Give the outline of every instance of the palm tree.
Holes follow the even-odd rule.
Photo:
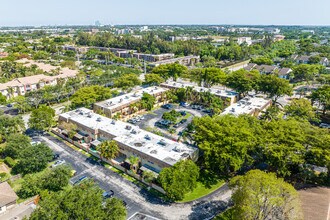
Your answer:
[[[130,169],[134,172],[136,173],[138,168],[139,158],[134,156],[130,156],[128,159],[130,163]]]
[[[102,142],[100,145],[99,145],[97,150],[99,151],[102,160],[102,158],[104,158],[108,160],[110,160],[118,156],[119,152],[119,148],[116,142],[114,140],[108,141],[110,140]]]

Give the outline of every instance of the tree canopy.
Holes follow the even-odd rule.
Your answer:
[[[183,199],[184,195],[189,192],[193,190],[196,186],[199,175],[199,169],[195,163],[190,160],[185,160],[177,163],[172,167],[165,168],[160,172],[159,179],[161,185],[167,194],[168,198],[175,200],[179,200]]]
[[[29,119],[29,121],[28,123],[30,128],[41,131],[46,130],[48,130],[54,125],[55,121],[54,122],[55,111],[54,109],[48,106],[43,105],[37,109],[33,110]]]
[[[229,186],[234,190],[232,197],[234,205],[231,212],[234,218],[233,219],[252,220],[259,219],[257,220],[268,219],[283,219],[294,220],[301,219],[301,211],[298,194],[292,185],[279,178],[278,179],[274,173],[266,173],[259,170],[251,170],[243,176],[236,176],[231,180]]]
[[[184,66],[177,63],[173,63],[175,64],[166,64],[155,67],[152,71],[153,74],[157,74],[164,78],[166,80],[171,78],[175,81],[181,76],[187,72],[188,71],[187,67]]]
[[[49,219],[47,220],[63,219],[67,220],[72,219],[89,219],[112,220],[125,220],[126,218],[127,212],[121,200],[114,198],[105,199],[105,204],[103,204],[102,195],[102,190],[92,182],[88,182],[88,183],[71,188],[55,193],[42,194],[39,206],[31,215],[29,220]]]
[[[21,152],[20,159],[16,165],[14,166],[13,171],[15,173],[20,173],[24,175],[26,174],[38,172],[44,170],[47,166],[48,162],[50,162],[53,158],[53,153],[51,149],[46,145],[42,143],[37,145],[27,147]]]

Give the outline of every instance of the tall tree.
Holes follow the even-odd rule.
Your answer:
[[[311,97],[312,101],[314,102],[318,102],[320,107],[321,106],[322,106],[323,112],[324,115],[328,109],[329,111],[330,109],[330,85],[325,85],[312,92]]]
[[[26,174],[38,172],[44,170],[47,166],[48,162],[50,162],[53,158],[53,153],[51,149],[48,146],[44,144],[37,144],[39,145],[30,146],[24,149],[21,154],[19,162],[15,165],[13,169],[14,173],[21,173],[24,175]]]
[[[283,179],[278,179],[274,173],[266,173],[259,170],[251,170],[246,175],[234,177],[230,182],[230,186],[234,191],[232,198],[234,204],[233,209],[233,215],[234,219],[251,220],[278,219],[285,219],[292,220],[301,219],[301,212],[298,194],[291,184],[286,183]]]
[[[292,93],[292,88],[288,80],[282,79],[275,75],[262,75],[259,84],[259,91],[260,91],[269,95],[269,97],[273,98],[275,104],[277,101],[281,96],[287,95],[291,95]]]
[[[87,182],[86,184],[67,189],[58,193],[43,194],[38,208],[30,215],[30,220],[46,219],[50,220],[63,219],[88,219],[111,220],[125,220],[126,218],[127,212],[123,204],[119,199],[115,198],[106,199],[104,204],[102,198],[102,190],[92,182]]]
[[[55,120],[54,122],[55,111],[54,109],[48,106],[44,106],[44,105],[37,109],[33,110],[29,119],[29,121],[28,123],[30,128],[41,131],[45,130],[49,130],[54,124]]]
[[[117,143],[113,140],[109,141],[110,140],[102,142],[98,147],[98,151],[100,152],[101,157],[106,159],[109,160],[114,159],[119,153],[119,148]]]
[[[163,188],[166,192],[168,197],[174,200],[179,200],[183,199],[185,194],[191,191],[195,188],[197,184],[197,180],[199,176],[199,169],[193,161],[189,160],[185,160],[177,163],[172,167],[168,168],[164,168],[160,173],[159,180]]]
[[[285,106],[285,112],[287,116],[297,118],[295,119],[300,120],[317,121],[318,120],[316,115],[315,110],[311,104],[309,100],[305,99],[293,99],[289,105]]]

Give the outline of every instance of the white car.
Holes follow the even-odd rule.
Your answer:
[[[330,128],[330,124],[325,123],[321,123],[319,126],[319,127],[324,128]]]
[[[56,161],[55,162],[51,167],[53,168],[56,167],[65,163],[65,160],[58,160]]]

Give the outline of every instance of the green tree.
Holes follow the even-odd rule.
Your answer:
[[[21,188],[19,189],[18,194],[20,198],[28,198],[36,195],[41,193],[44,190],[56,192],[60,191],[69,184],[69,180],[71,176],[71,168],[68,166],[62,165],[57,167],[46,172],[42,172],[34,174],[28,174],[24,176]]]
[[[197,184],[197,180],[199,177],[199,169],[193,161],[189,160],[185,160],[177,163],[172,167],[164,168],[160,173],[159,177],[158,177],[161,184],[166,193],[169,198],[175,200],[179,200],[183,199],[185,194],[191,191],[195,188]]]
[[[226,83],[227,86],[235,90],[239,93],[242,93],[243,95],[252,90],[255,89],[258,84],[258,82],[260,75],[257,73],[253,72],[249,72],[243,69],[241,70],[240,70],[233,72],[227,76]]]
[[[165,81],[160,75],[151,73],[149,74],[147,74],[145,75],[145,79],[144,84],[149,85],[158,85],[164,82]]]
[[[289,105],[285,106],[285,113],[288,115],[286,116],[297,118],[295,119],[299,120],[318,121],[315,111],[309,100],[305,99],[293,99]]]
[[[248,151],[253,150],[260,142],[258,134],[262,129],[258,121],[254,118],[250,116],[242,116],[236,117],[229,115],[224,116],[195,118],[193,122],[196,132],[194,135],[194,139],[200,148],[204,153],[204,157],[203,166],[211,172],[228,175],[230,173],[235,172],[240,169],[249,157],[248,155]]]
[[[174,64],[166,64],[155,67],[152,71],[153,74],[158,74],[163,78],[166,80],[170,78],[171,78],[175,81],[180,77],[186,73],[188,69],[184,66],[177,63],[172,63]]]
[[[103,204],[102,195],[102,190],[92,182],[88,182],[85,184],[67,189],[58,193],[51,193],[42,195],[39,203],[39,207],[30,215],[30,220],[46,219],[50,220],[63,219],[88,219],[111,220],[125,220],[126,218],[127,212],[122,202],[116,198],[110,198],[105,200],[105,204]]]
[[[52,108],[48,106],[44,106],[44,105],[37,109],[33,110],[29,119],[29,121],[28,123],[30,128],[41,131],[45,130],[49,130],[54,124],[55,123],[54,119],[55,115],[55,110]]]
[[[0,112],[0,137],[1,139],[6,138],[10,135],[19,134],[25,131],[25,124],[21,116],[17,116],[13,117],[8,115],[2,115]]]
[[[318,102],[320,107],[321,105],[322,107],[324,116],[327,110],[330,110],[330,87],[329,85],[325,85],[312,92],[311,97],[312,101],[314,102]]]
[[[100,152],[101,157],[106,159],[109,160],[114,159],[117,155],[118,157],[119,152],[119,148],[117,143],[113,140],[109,141],[110,140],[102,142],[98,147],[98,151]]]
[[[138,157],[132,155],[132,157],[131,155],[128,159],[130,163],[130,168],[133,172],[137,172],[140,160]]]
[[[30,146],[25,148],[21,153],[19,162],[14,166],[13,171],[15,173],[20,173],[24,175],[37,172],[44,170],[47,166],[48,162],[50,162],[53,158],[53,153],[52,151],[47,145],[43,144],[37,144],[39,145]]]
[[[102,87],[103,86],[94,85],[96,86],[91,86],[83,87],[78,90],[72,95],[71,100],[71,107],[74,108],[85,107],[89,108],[91,107],[93,103],[107,99],[112,97],[113,96],[113,92],[108,88]]]
[[[195,69],[190,70],[189,73],[188,77],[193,81],[197,82],[198,84],[207,88],[209,88],[217,84],[223,84],[225,83],[226,75],[221,69],[212,67],[211,68]]]
[[[22,154],[25,149],[31,146],[30,141],[31,141],[29,137],[25,135],[21,134],[10,134],[7,139],[7,143],[3,152],[5,155],[10,157],[14,159],[16,159],[20,158]]]
[[[4,96],[1,92],[0,94],[0,103],[1,105],[6,104],[7,100],[6,96]]]
[[[285,95],[291,95],[292,93],[292,88],[288,80],[282,79],[278,77],[275,75],[262,75],[259,84],[259,91],[260,91],[269,95],[268,96],[273,98],[275,104],[276,103],[277,103],[278,98]]]
[[[251,170],[246,175],[234,177],[230,182],[230,186],[234,191],[232,198],[234,204],[232,213],[234,218],[232,219],[252,220],[275,219],[290,219],[294,220],[301,219],[301,212],[298,193],[296,191],[293,186],[287,183],[282,179],[278,179],[274,173],[266,173],[259,170]]]
[[[153,96],[147,93],[143,93],[143,95],[141,99],[141,107],[149,111],[153,108],[156,102],[156,98]]]
[[[134,87],[135,86],[141,85],[141,83],[142,83],[137,74],[133,74],[134,73],[130,74],[126,74],[120,77],[115,79],[114,82],[114,87],[121,88],[124,90],[127,90]]]
[[[274,64],[273,60],[267,57],[257,57],[259,58],[255,58],[251,60],[251,63],[254,63],[260,65],[264,64],[267,65],[272,65]]]

